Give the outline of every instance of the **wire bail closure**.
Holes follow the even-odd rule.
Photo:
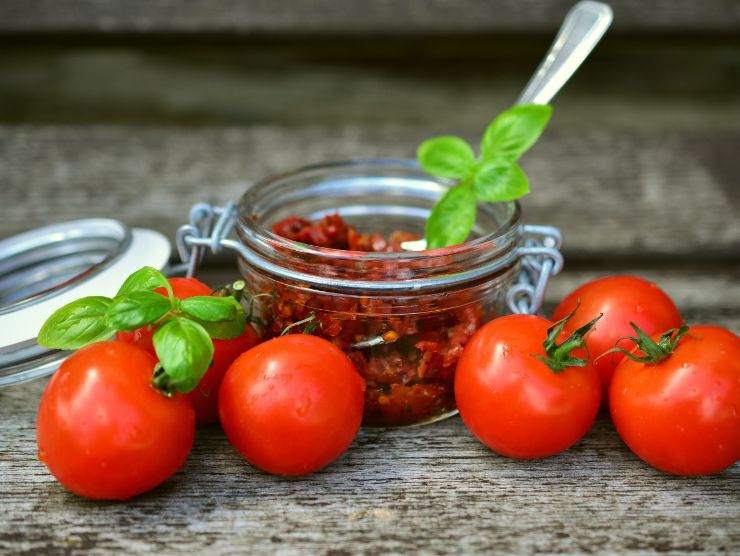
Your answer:
[[[174,270],[185,271],[186,277],[192,277],[205,255],[206,246],[214,254],[219,253],[224,246],[224,241],[231,233],[235,222],[236,204],[232,201],[221,207],[205,203],[199,203],[193,206],[189,213],[189,223],[182,226],[176,231],[176,246],[182,263],[176,266]],[[217,217],[215,225],[212,224]]]
[[[563,266],[563,259],[560,249],[562,245],[562,235],[558,229],[550,226],[522,225],[519,230],[523,238],[522,244],[496,262],[483,268],[465,271],[443,278],[445,285],[452,285],[484,276],[486,272],[491,272],[511,264],[518,259],[520,263],[520,271],[507,293],[507,304],[512,313],[527,314],[537,314],[541,307],[549,278],[560,272]],[[230,238],[236,219],[236,204],[232,201],[223,206],[216,206],[206,203],[195,204],[190,210],[189,222],[178,229],[176,236],[176,244],[182,263],[174,268],[189,277],[193,276],[207,249],[216,254],[225,248],[235,251],[249,262],[269,272],[281,274],[300,282],[328,281],[327,285],[337,287],[344,285],[341,280],[315,277],[291,270],[281,268],[248,249],[240,242]],[[398,289],[409,289],[413,291],[440,284],[439,278],[436,282],[427,279],[385,283],[352,281],[353,287],[361,287],[374,292]]]
[[[524,246],[520,248],[521,258],[521,269],[514,285],[507,291],[507,303],[512,313],[525,314],[537,314],[541,308],[549,278],[559,273],[562,269],[564,261],[560,249],[562,245],[562,235],[559,229],[550,226],[530,225],[523,225],[521,229],[524,237]]]

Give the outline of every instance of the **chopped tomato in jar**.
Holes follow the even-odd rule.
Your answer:
[[[445,296],[447,305],[442,307],[420,304],[411,310],[400,310],[393,298],[346,296],[309,290],[298,285],[269,281],[259,292],[271,294],[260,299],[269,335],[278,335],[287,329],[290,333],[308,331],[329,340],[347,353],[366,382],[364,424],[369,425],[400,425],[427,421],[454,409],[454,372],[464,346],[479,327],[494,315],[487,314],[480,299],[462,297],[457,301],[452,294]],[[330,214],[317,221],[312,221],[296,216],[286,218],[271,226],[274,233],[285,238],[319,247],[352,251],[390,253],[402,251],[401,243],[421,239],[418,235],[404,231],[394,231],[387,235],[376,233],[363,233],[347,223],[337,214]],[[393,261],[368,268],[367,279],[395,278]]]
[[[319,247],[367,252],[402,252],[401,243],[421,239],[418,235],[409,232],[395,231],[390,234],[387,239],[380,233],[363,234],[351,226],[347,225],[340,215],[332,214],[323,217],[320,221],[314,222],[295,216],[288,217],[272,226],[273,232],[285,238]]]
[[[339,215],[328,215],[317,223],[295,216],[288,217],[273,226],[273,232],[285,238],[315,246],[340,249],[349,249],[348,234],[348,227]]]

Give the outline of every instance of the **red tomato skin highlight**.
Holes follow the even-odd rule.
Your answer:
[[[480,329],[468,343],[458,364],[455,379],[455,395],[461,418],[469,430],[484,444],[497,453],[512,458],[527,459],[548,457],[565,450],[577,442],[590,428],[599,409],[601,398],[601,387],[597,371],[590,363],[584,367],[570,367],[556,374],[544,363],[536,358],[535,354],[544,355],[543,342],[551,322],[540,317],[528,315],[509,315],[490,322]],[[578,350],[574,350],[573,356],[584,356]]]
[[[692,326],[669,358],[656,365],[645,365],[625,358],[615,371],[610,390],[610,408],[613,421],[622,439],[637,456],[658,470],[677,475],[702,475],[720,472],[740,460],[740,338],[728,330],[714,326]]]
[[[628,342],[622,339],[635,334],[629,323],[633,322],[649,336],[682,326],[683,320],[672,299],[654,283],[637,276],[619,275],[595,279],[580,286],[564,298],[554,311],[552,317],[553,321],[559,321],[579,306],[574,316],[568,323],[567,329],[571,331],[585,324],[603,312],[603,315],[586,337],[586,345],[590,358],[598,371],[604,388],[604,399],[607,399],[608,390],[614,370],[624,356],[618,352],[600,356],[617,345],[629,349]]]
[[[218,423],[218,390],[225,374],[231,364],[238,356],[258,343],[260,339],[254,328],[248,324],[243,334],[236,338],[224,340],[213,339],[214,349],[213,363],[206,372],[197,387],[186,396],[191,400],[196,413],[196,424],[201,425]],[[185,299],[189,297],[210,295],[212,291],[210,287],[194,278],[169,278],[176,299]],[[131,332],[117,332],[117,339],[134,344],[157,357],[152,340],[154,331],[152,327],[146,326]],[[158,288],[154,291],[167,296],[165,288]]]
[[[242,355],[232,364],[223,381],[219,397],[220,422],[229,440],[251,465],[270,473],[287,476],[296,476],[315,472],[332,462],[346,450],[357,435],[362,419],[364,399],[364,383],[351,361],[341,350],[326,340],[309,335],[295,334],[273,339],[258,345]]]
[[[156,359],[137,347],[122,342],[110,341],[94,344],[80,350],[65,361],[49,382],[42,396],[37,418],[37,438],[39,458],[68,490],[80,496],[93,499],[125,500],[150,490],[163,482],[180,468],[190,452],[195,435],[194,412],[189,401],[182,394],[168,398],[150,385]]]

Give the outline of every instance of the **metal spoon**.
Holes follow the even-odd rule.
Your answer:
[[[613,12],[608,4],[590,0],[585,0],[578,3],[568,12],[552,45],[541,63],[518,99],[516,104],[548,104],[580,66],[608,29],[613,19]],[[426,249],[426,240],[421,240],[402,242],[401,247],[407,251],[421,251]]]
[[[575,5],[568,13],[550,49],[516,103],[548,104],[578,68],[600,40],[612,22],[613,16],[611,8],[605,3],[588,0],[584,0]]]
[[[612,10],[607,4],[590,0],[583,0],[575,5],[567,14],[550,49],[518,99],[516,104],[548,104],[578,68],[600,40],[612,22],[613,16]],[[365,348],[388,343],[381,335],[353,344],[352,348]],[[422,251],[426,249],[426,240],[421,240],[402,242],[401,247],[407,251]]]

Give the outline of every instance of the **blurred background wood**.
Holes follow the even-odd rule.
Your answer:
[[[347,0],[340,2],[328,0],[134,0],[123,2],[112,0],[4,0],[0,13],[0,29],[9,32],[89,32],[180,33],[286,34],[295,35],[336,33],[345,35],[398,33],[413,34],[444,32],[510,32],[554,31],[560,24],[563,15],[573,4],[572,0],[409,0]],[[645,30],[713,30],[735,32],[740,25],[740,9],[734,0],[677,0],[654,2],[639,0],[611,0],[616,17],[615,30],[620,31]]]
[[[571,0],[377,0],[334,2],[327,0],[166,0],[116,2],[108,0],[3,0],[0,13],[0,238],[49,222],[88,216],[111,216],[172,235],[194,202],[232,200],[264,175],[323,160],[376,156],[412,156],[419,141],[435,133],[456,133],[475,141],[491,117],[514,101],[550,43]],[[541,462],[517,462],[492,456],[467,434],[458,420],[419,429],[363,433],[348,455],[324,472],[303,481],[283,481],[246,468],[215,428],[202,431],[187,467],[165,486],[133,504],[113,505],[82,502],[63,492],[35,459],[32,418],[42,383],[0,391],[0,496],[7,518],[0,521],[0,552],[232,551],[435,552],[740,552],[740,467],[715,478],[680,480],[654,472],[625,450],[604,415],[583,442],[561,456]],[[615,272],[633,272],[657,281],[676,299],[689,322],[715,322],[740,332],[740,8],[736,0],[614,1],[615,27],[555,102],[555,117],[543,140],[521,161],[532,179],[533,194],[524,201],[526,221],[560,226],[566,236],[566,270],[550,286],[547,307],[584,279]],[[213,283],[228,280],[235,271],[229,258],[212,258],[202,277]]]

